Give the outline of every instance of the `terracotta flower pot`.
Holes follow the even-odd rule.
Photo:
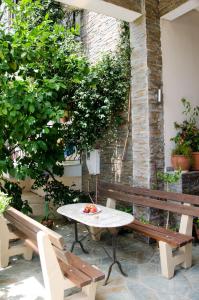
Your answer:
[[[192,169],[196,171],[199,171],[199,152],[193,152],[192,155],[193,162]]]
[[[190,157],[182,155],[172,155],[171,159],[172,167],[175,169],[173,170],[177,170],[181,169],[183,171],[188,171],[190,169],[191,165]]]
[[[51,229],[52,229],[54,225],[54,221],[50,219],[46,220],[44,219],[41,221],[42,225],[43,225]]]

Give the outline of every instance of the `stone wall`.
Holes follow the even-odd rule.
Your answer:
[[[158,103],[157,99],[158,91],[162,86],[162,60],[160,34],[160,20],[158,7],[159,3],[158,0],[146,0],[142,8],[142,16],[137,20],[131,24],[131,42],[133,50],[132,55],[132,119],[133,149],[133,184],[136,186],[152,187],[156,179],[156,171],[164,169],[164,148],[163,125],[163,103]]]
[[[156,179],[156,171],[164,169],[164,149],[163,126],[163,103],[158,103],[157,100],[158,89],[162,88],[162,57],[161,52],[160,29],[159,0],[146,0],[141,2],[142,16],[130,25],[131,29],[132,59],[132,83],[131,106],[132,122],[129,124],[124,124],[124,127],[120,129],[117,140],[103,151],[101,162],[101,178],[107,181],[126,183],[135,186],[152,187]],[[86,52],[91,62],[96,62],[104,51],[115,51],[119,37],[119,24],[115,19],[89,12],[84,12],[82,18],[82,38],[85,46]],[[129,132],[126,151],[124,151],[125,140],[127,135],[128,127],[130,128]],[[125,152],[125,159],[122,159],[122,152]]]
[[[179,6],[189,1],[187,0],[160,0],[159,7],[160,12],[160,16],[162,16],[173,10]]]
[[[119,130],[117,136],[112,143],[107,146],[101,145],[101,170],[100,179],[110,182],[119,182],[128,184],[132,184],[132,137],[131,132],[132,127],[128,121],[128,113],[127,111],[123,113],[126,120]],[[98,61],[103,53],[116,51],[120,36],[120,22],[113,18],[91,12],[83,11],[81,26],[82,27],[81,32],[82,40],[85,46],[86,53],[91,62],[94,63]],[[95,191],[95,176],[89,176],[84,159],[83,168],[83,190],[88,190],[88,179],[90,182],[90,189]],[[128,111],[128,104],[127,109]]]
[[[119,31],[120,26],[119,23],[116,19],[92,12],[89,12],[85,10],[82,14],[81,19],[81,34],[82,40],[84,44],[87,56],[92,63],[94,63],[98,61],[103,53],[108,52],[113,52],[116,50],[118,43],[120,34]]]

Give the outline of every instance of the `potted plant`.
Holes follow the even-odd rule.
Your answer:
[[[192,148],[192,169],[195,171],[199,171],[199,129],[196,129],[195,133],[195,137],[194,135],[191,146]]]
[[[177,133],[175,137],[170,140],[173,140],[177,145],[180,145],[180,148],[181,149],[177,149],[177,152],[185,152],[189,151],[187,147],[190,147],[192,151],[191,157],[192,155],[192,169],[195,170],[199,170],[199,133],[198,122],[199,110],[199,106],[193,107],[192,107],[190,102],[185,99],[181,99],[182,103],[184,107],[183,115],[185,115],[185,120],[181,123],[174,122],[175,129],[177,130]],[[182,146],[181,148],[181,144],[182,145],[186,145],[187,150]]]
[[[43,225],[51,229],[53,228],[54,224],[54,220],[50,218],[51,215],[55,216],[54,215],[52,211],[52,210],[49,205],[49,201],[45,201],[44,206],[44,217],[41,222]]]
[[[197,239],[198,241],[199,239],[199,220],[197,217],[193,219],[193,237],[194,235]]]
[[[0,214],[3,214],[9,205],[11,201],[12,198],[10,197],[6,194],[0,191]]]
[[[176,183],[180,180],[181,174],[181,170],[177,170],[179,171],[171,172],[157,172],[157,178],[163,182],[165,186],[165,188],[167,192],[171,192],[172,190],[172,185]],[[170,220],[171,218],[170,214],[171,215],[170,211],[167,211],[166,225],[166,229],[170,228],[171,229],[170,223],[175,223],[176,219],[175,221],[172,217],[173,220]],[[174,224],[172,224],[172,228],[174,228],[173,225]]]
[[[175,170],[187,171],[190,169],[191,165],[191,159],[192,151],[188,143],[183,142],[181,143],[177,143],[175,148],[173,149],[171,159],[172,166],[174,169]]]

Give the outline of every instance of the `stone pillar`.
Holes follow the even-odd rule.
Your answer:
[[[158,103],[157,99],[158,91],[162,86],[162,61],[161,50],[160,29],[159,0],[142,0],[142,16],[130,25],[131,31],[132,59],[132,137],[133,143],[132,147],[133,157],[133,186],[153,187],[156,182],[156,170],[163,170],[164,166],[164,148],[163,125],[163,103]]]

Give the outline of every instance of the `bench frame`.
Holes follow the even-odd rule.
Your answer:
[[[62,236],[40,224],[36,221],[18,211],[13,208],[9,208],[5,214],[5,217],[0,214],[0,226],[1,230],[0,235],[0,267],[4,268],[8,266],[10,257],[22,254],[26,260],[32,260],[33,250],[39,254],[45,288],[46,298],[48,300],[61,300],[65,299],[72,300],[95,300],[96,290],[98,282],[105,278],[104,274],[95,267],[90,265],[71,253],[65,250]],[[73,287],[81,288],[81,292],[75,294],[64,299],[64,291]],[[20,240],[17,245],[13,245],[12,240]],[[22,223],[24,220],[24,226]]]
[[[53,249],[52,245],[48,237],[44,232],[40,231],[37,235],[38,246],[39,250],[40,259],[44,282],[46,293],[46,299],[52,300],[59,299],[64,299],[64,291],[71,288],[77,286],[64,276],[60,268],[60,266],[55,253]],[[82,299],[82,295],[85,295],[85,299],[90,300],[94,300],[96,292],[97,284],[96,282],[93,282],[83,287],[82,288],[82,292],[65,298],[69,300],[75,299],[74,300]]]
[[[192,243],[189,243],[184,246],[179,248],[174,252],[173,253],[174,248],[166,242],[162,241],[159,241],[160,259],[162,275],[167,278],[169,279],[173,277],[174,275],[175,268],[177,265],[181,265],[182,267],[187,268],[191,267],[192,263]],[[192,236],[192,231],[193,217],[184,215],[182,215],[181,218],[179,233],[187,235]],[[107,201],[106,205],[107,207],[116,208],[116,200],[107,197]]]
[[[14,240],[19,239],[19,236],[11,230],[5,218],[1,215],[0,216],[0,226],[1,230],[0,239],[0,267],[4,268],[8,266],[9,262],[9,258],[16,255],[23,255],[23,256],[25,260],[31,260],[32,258],[33,252],[32,248],[27,245],[23,242],[17,245],[10,246],[10,242]]]

